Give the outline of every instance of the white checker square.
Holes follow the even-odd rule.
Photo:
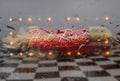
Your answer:
[[[61,79],[59,78],[45,78],[47,79],[44,78],[42,79],[36,79],[33,81],[61,81]]]
[[[39,64],[50,63],[57,63],[57,61],[55,60],[45,60],[43,61],[39,61]]]
[[[16,68],[10,67],[0,67],[0,72],[12,73],[15,69]]]
[[[81,59],[75,59],[75,62],[94,62],[90,59],[83,58]]]
[[[58,66],[79,66],[74,62],[58,62]]]
[[[118,64],[113,61],[96,61],[95,63],[99,65],[107,65]]]
[[[108,73],[114,76],[118,76],[119,75],[120,77],[120,69],[109,69],[111,70],[106,70]]]
[[[37,68],[38,66],[38,64],[20,64],[19,63],[18,68]]]
[[[103,69],[99,66],[80,66],[79,68],[83,71],[102,71]]]
[[[13,73],[6,79],[9,80],[21,80],[34,79],[35,73]]]
[[[86,75],[81,71],[60,71],[59,74],[60,72],[60,77],[86,77]]]
[[[7,60],[5,61],[3,62],[5,63],[9,63],[7,64],[12,63],[21,63],[23,61],[21,60]]]

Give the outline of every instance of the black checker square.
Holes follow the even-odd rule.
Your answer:
[[[35,73],[36,72],[36,68],[18,68],[13,72],[22,73]]]
[[[115,78],[119,81],[120,81],[120,74],[119,76],[115,76]]]
[[[73,58],[69,58],[65,57],[67,58],[60,58],[59,57],[58,62],[74,62],[74,59]]]
[[[17,67],[18,65],[18,63],[2,63],[1,62],[0,67]]]
[[[60,71],[69,70],[80,70],[78,66],[58,66],[58,67]]]
[[[38,61],[40,60],[30,60],[32,61],[28,60],[30,61],[26,60],[23,60],[22,63],[30,64],[28,63],[32,64],[40,62]]]
[[[35,75],[35,79],[44,78],[55,78],[59,77],[59,72],[43,72],[39,73],[36,73]]]
[[[62,81],[88,81],[88,79],[84,77],[65,77],[60,80]]]
[[[0,72],[0,79],[7,79],[5,78],[9,77],[10,73]]]
[[[80,66],[87,66],[92,65],[96,65],[96,63],[92,62],[78,62],[76,63]]]
[[[104,69],[116,69],[120,68],[120,65],[116,64],[113,64],[109,65],[102,65],[100,66]]]
[[[93,61],[109,61],[109,59],[108,59],[104,57],[105,58],[92,58]]]
[[[99,77],[106,76],[110,76],[110,74],[105,71],[84,71],[85,75],[88,77]]]

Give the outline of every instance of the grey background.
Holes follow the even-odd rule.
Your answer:
[[[74,25],[77,26],[86,27],[95,25],[99,25],[103,24],[107,27],[114,33],[118,32],[120,31],[120,27],[116,28],[114,27],[118,24],[120,24],[120,0],[0,0],[0,27],[2,31],[0,33],[0,38],[1,38],[7,35],[9,31],[15,32],[16,34],[20,27],[34,25],[42,27],[48,26],[46,27],[57,27],[59,28],[61,26],[70,26]],[[113,23],[112,24],[108,24],[110,23],[104,21],[104,17],[109,15],[110,19],[109,21]],[[8,25],[15,27],[17,31],[14,31],[5,27]],[[68,16],[72,18],[72,19],[69,23],[65,21],[65,17]],[[46,19],[47,19],[49,16],[53,18],[53,21],[48,23]],[[11,17],[15,18],[15,21],[13,22],[8,22],[8,19]],[[27,18],[29,17],[33,18],[33,21],[31,23],[27,22]],[[75,19],[78,15],[81,19],[81,21],[80,22],[76,22]],[[19,22],[18,23],[17,18],[21,17],[23,18],[23,22]],[[43,18],[41,22],[37,21],[38,16],[39,17]],[[95,18],[98,17],[101,19],[98,21],[96,21]]]

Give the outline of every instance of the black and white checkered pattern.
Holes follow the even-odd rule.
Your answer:
[[[15,55],[11,57],[9,55],[5,54],[0,54],[0,81],[120,81],[120,48],[115,49],[117,50],[112,50],[112,55],[108,57],[102,56],[90,56],[87,58],[72,58],[53,60],[44,60],[46,59],[41,60],[40,58],[35,57],[31,57]]]

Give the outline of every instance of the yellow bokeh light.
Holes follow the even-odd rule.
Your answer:
[[[108,15],[107,17],[106,15],[105,20],[108,21],[109,19]]]
[[[105,52],[106,55],[110,55],[110,52],[108,51]]]
[[[20,21],[22,21],[22,18],[17,19]]]
[[[12,22],[14,20],[11,18],[9,18],[9,21]]]
[[[14,54],[15,53],[10,53],[10,56],[13,56]]]
[[[48,17],[47,20],[50,21],[53,19],[50,17]]]
[[[80,55],[82,54],[79,52],[77,52],[78,57]]]
[[[53,52],[48,52],[49,57],[50,56],[53,55]]]
[[[72,19],[69,17],[67,17],[66,20],[69,21]]]
[[[71,54],[71,52],[67,52],[67,55],[70,56]]]
[[[110,42],[107,40],[105,40],[105,44],[108,44]]]
[[[77,16],[76,21],[80,21],[80,18],[78,17]]]
[[[23,53],[21,52],[18,54],[21,56],[23,56]]]
[[[28,21],[31,22],[32,22],[32,18],[28,18]]]
[[[29,56],[32,57],[33,55],[32,51],[31,53],[30,51]]]
[[[11,40],[10,43],[10,45],[13,45],[14,44]]]
[[[12,36],[13,34],[13,32],[9,32],[9,35]]]

